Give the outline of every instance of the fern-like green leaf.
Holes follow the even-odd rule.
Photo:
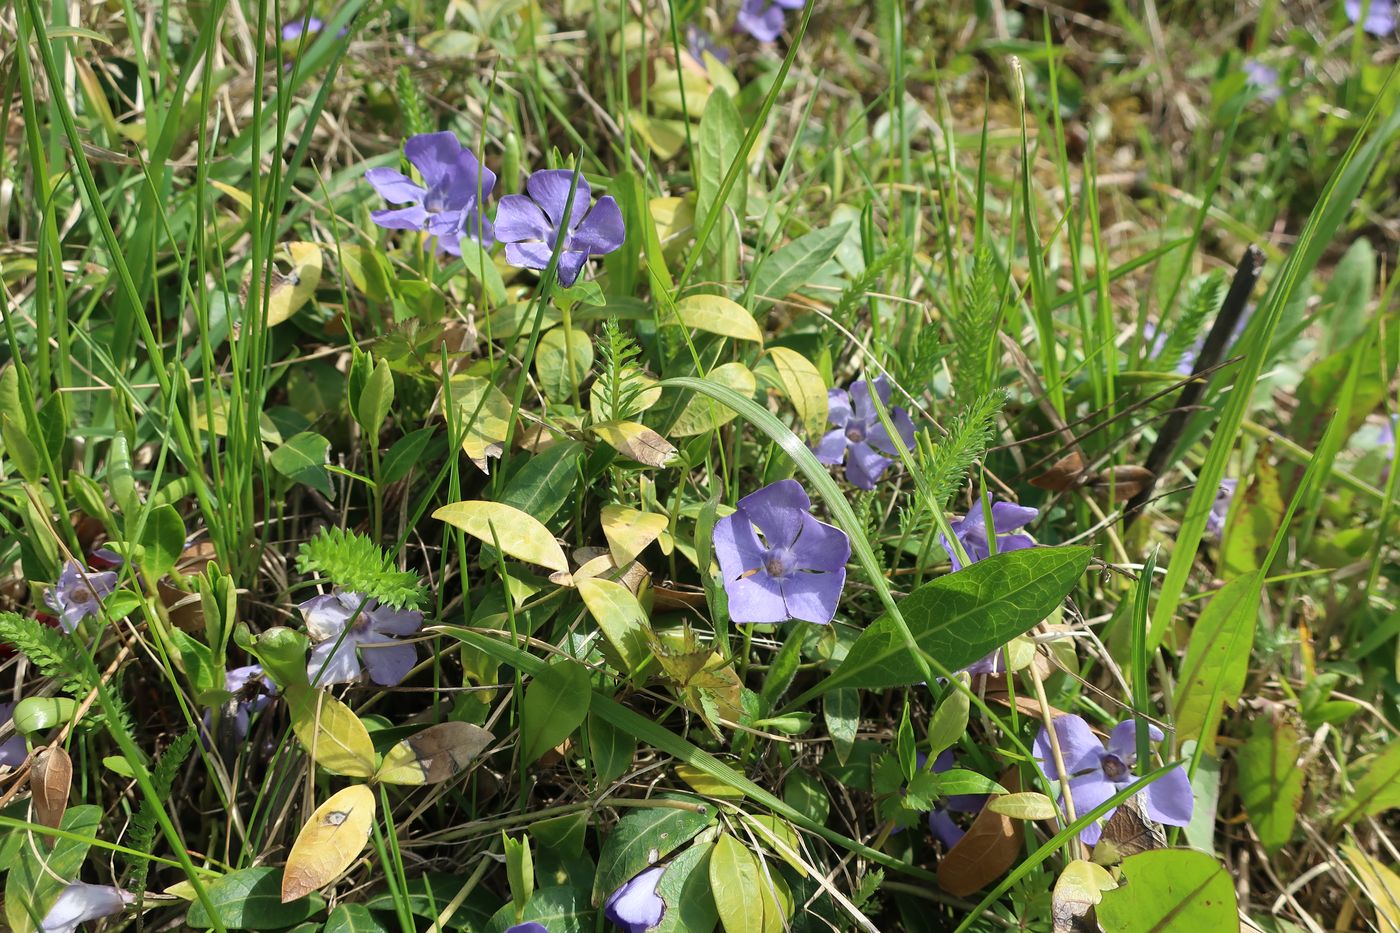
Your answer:
[[[1224,270],[1215,270],[1194,283],[1180,319],[1168,329],[1164,337],[1158,336],[1159,347],[1151,362],[1151,369],[1157,371],[1170,371],[1178,367],[1201,333],[1207,320],[1214,316],[1223,300],[1227,284]]]
[[[148,854],[144,856],[122,854],[133,871],[127,885],[130,890],[140,893],[144,892],[150,863],[148,857],[154,843],[157,824],[156,810],[151,804],[151,799],[144,799],[131,820],[127,835],[126,845],[130,848]],[[178,737],[157,760],[151,770],[151,780],[156,792],[155,800],[162,800],[168,797],[179,769],[192,750],[196,733],[186,732]]]
[[[947,424],[947,437],[939,444],[925,442],[920,449],[922,466],[929,479],[929,486],[936,501],[925,505],[931,509],[935,506],[941,509],[961,487],[968,471],[984,454],[994,435],[995,420],[1005,403],[1005,394],[998,389],[978,397],[961,409]]]
[[[413,136],[433,131],[432,123],[424,94],[407,67],[401,66],[396,73],[395,91],[407,136]]]
[[[975,256],[971,275],[964,289],[958,313],[950,320],[954,340],[955,390],[960,399],[980,398],[992,387],[996,370],[994,352],[1002,309],[1003,280],[989,249],[983,248]]]
[[[82,646],[66,633],[12,612],[2,612],[0,616],[0,642],[11,644],[21,651],[40,672],[54,681],[62,691],[81,703],[97,684],[96,669],[84,654]],[[133,725],[122,698],[116,690],[108,690],[109,699],[116,712],[120,728],[134,735]],[[99,727],[105,722],[101,707],[95,704],[89,708],[78,727],[89,731]]]
[[[297,567],[301,573],[316,573],[328,578],[343,589],[364,594],[382,603],[399,609],[420,606],[426,595],[425,587],[416,572],[396,570],[389,555],[366,536],[336,528],[323,528],[319,533],[300,546]]]

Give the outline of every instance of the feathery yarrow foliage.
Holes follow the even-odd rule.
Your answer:
[[[366,536],[338,528],[327,527],[300,545],[296,568],[303,574],[319,574],[345,590],[360,593],[398,609],[420,606],[426,597],[426,590],[417,572],[394,570],[391,556]]]
[[[43,675],[52,679],[64,693],[81,703],[98,684],[98,676],[95,668],[79,642],[63,631],[47,626],[36,620],[10,612],[0,612],[0,642],[12,645],[26,656]],[[131,734],[137,734],[119,691],[109,689],[108,696],[118,720],[117,727]],[[85,730],[93,730],[104,724],[105,720],[101,705],[94,703],[88,709],[78,727]]]

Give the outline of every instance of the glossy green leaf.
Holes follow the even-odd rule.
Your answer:
[[[586,333],[576,329],[565,330],[562,326],[550,330],[541,337],[535,357],[536,372],[547,397],[556,402],[567,401],[588,376],[594,360],[592,342]],[[569,366],[569,353],[572,353],[572,371]]]
[[[663,807],[627,810],[604,843],[600,852],[592,895],[594,903],[601,904],[608,894],[656,861],[665,858],[716,821],[716,809],[699,798],[667,793],[667,798],[690,804],[692,808]]]
[[[355,405],[355,413],[357,420],[367,436],[368,442],[378,445],[378,437],[393,403],[395,392],[393,376],[387,360],[379,359],[367,377]]]
[[[21,845],[18,855],[5,880],[5,917],[13,933],[31,933],[37,928],[30,914],[43,919],[68,882],[77,879],[91,842],[49,836],[54,845],[50,849],[38,833],[30,833],[33,843]],[[95,838],[102,810],[93,804],[68,807],[58,828],[86,839]],[[13,830],[24,835],[25,830]]]
[[[579,472],[584,446],[577,441],[565,440],[554,443],[527,459],[523,466],[510,479],[498,501],[538,518],[541,522],[548,522],[564,504],[579,485]]]
[[[391,274],[388,264],[378,249],[342,242],[339,246],[339,258],[341,267],[357,291],[372,301],[381,303],[389,301],[392,295]]]
[[[364,904],[350,903],[337,906],[329,915],[322,929],[322,933],[389,933],[389,929]]]
[[[579,580],[577,586],[583,601],[621,663],[621,669],[628,674],[634,673],[652,653],[646,636],[650,625],[647,615],[637,599],[627,587],[617,582],[596,577]]]
[[[696,843],[669,860],[655,890],[666,906],[661,923],[648,933],[708,933],[713,930],[718,919],[709,877],[709,862],[712,846],[707,843]]]
[[[1092,554],[1091,548],[1075,546],[1025,549],[998,554],[927,583],[905,597],[898,605],[920,649],[956,671],[1045,620],[1068,596],[1087,567]],[[837,670],[798,699],[793,705],[834,689],[853,687],[872,689],[912,685],[924,679],[891,619],[884,615],[862,633]]]
[[[526,689],[523,704],[520,747],[520,754],[524,764],[531,764],[570,735],[584,720],[588,712],[592,693],[588,670],[581,664],[567,659],[549,665],[534,676]]]
[[[77,701],[67,697],[27,697],[15,704],[12,714],[12,719],[16,732],[22,735],[32,735],[50,730],[71,720],[77,708]]]
[[[551,933],[590,933],[594,930],[596,912],[588,903],[586,892],[572,886],[555,886],[538,889],[517,921],[514,905],[508,903],[497,912],[484,927],[485,933],[503,933],[518,922],[535,922],[541,924]]]
[[[810,232],[790,242],[763,260],[753,275],[752,292],[757,299],[764,301],[778,301],[808,282],[830,261],[847,232],[849,224],[840,224]]]
[[[163,576],[173,568],[185,548],[186,530],[183,521],[173,506],[164,505],[151,509],[141,536],[141,542],[143,549],[142,568],[153,580]]]
[[[1234,886],[1230,874],[1209,854],[1187,849],[1160,849],[1129,856],[1121,865],[1123,880],[1118,888],[1103,892],[1097,918],[1105,928],[1120,933],[1177,933],[1184,930],[1209,931],[1236,929],[1239,924]]]
[[[396,482],[407,476],[410,470],[421,465],[421,461],[424,451],[434,435],[434,428],[426,427],[414,431],[398,439],[389,449],[380,464],[380,475],[375,479],[383,485]]]
[[[283,872],[281,868],[264,866],[236,871],[220,877],[207,886],[207,892],[220,920],[227,929],[256,931],[283,928],[303,921],[324,909],[324,903],[319,896],[313,895],[283,904],[281,894]],[[202,904],[197,901],[191,904],[186,921],[188,926],[197,929],[206,929],[213,926],[212,920]]]
[[[330,441],[318,433],[307,431],[295,435],[273,451],[269,458],[270,464],[278,473],[295,482],[300,483],[316,490],[329,498],[335,494],[326,468]]]
[[[1053,801],[1044,794],[1031,792],[1017,792],[994,797],[986,804],[991,811],[1022,820],[1041,820],[1054,819],[1057,815],[1058,811]]]

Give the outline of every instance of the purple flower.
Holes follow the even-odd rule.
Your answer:
[[[1344,0],[1344,11],[1349,21],[1354,24],[1361,22],[1364,7],[1365,19],[1361,24],[1364,31],[1377,36],[1386,36],[1395,30],[1397,21],[1395,0],[1356,0]]]
[[[28,750],[26,742],[22,736],[15,734],[0,744],[0,766],[8,766],[12,768],[17,768],[28,758]],[[0,703],[0,721],[8,722],[12,720],[14,704],[6,703]]]
[[[1033,547],[1035,543],[1029,535],[1012,533],[1034,520],[1038,515],[1038,510],[1004,501],[995,501],[991,508],[997,551],[999,553]],[[984,511],[979,504],[961,519],[950,523],[954,535],[961,541],[969,562],[977,562],[990,556],[991,552],[986,528]],[[940,541],[948,552],[953,572],[962,569],[963,565],[949,542],[940,534]]]
[[[321,31],[325,24],[320,18],[312,16],[304,20],[300,17],[290,20],[281,27],[281,36],[284,41],[292,42],[301,38],[303,31],[313,36]]]
[[[61,627],[67,632],[72,633],[84,618],[91,616],[99,616],[101,611],[101,600],[115,589],[117,580],[116,572],[86,572],[76,560],[66,562],[56,585],[48,589],[44,595],[45,603],[58,615]]]
[[[800,10],[804,5],[804,0],[743,0],[737,16],[737,26],[761,42],[772,42],[780,35],[784,24],[785,10]]]
[[[66,886],[40,924],[40,933],[75,933],[81,923],[118,913],[135,898],[129,893],[112,886],[91,884],[75,881]]]
[[[1217,537],[1223,535],[1230,505],[1238,484],[1237,479],[1222,479],[1217,494],[1207,519],[1207,532]]]
[[[850,390],[832,389],[828,392],[829,422],[837,427],[825,435],[815,447],[816,458],[824,464],[835,465],[847,460],[846,478],[859,489],[871,490],[898,452],[889,433],[879,418],[866,381],[858,380],[851,385]],[[913,449],[915,428],[908,413],[902,408],[888,406],[892,390],[884,376],[875,378],[873,385],[881,403],[886,409],[906,449]]]
[[[382,686],[396,686],[407,676],[418,659],[413,644],[399,644],[394,636],[406,636],[418,631],[424,622],[422,613],[415,610],[395,610],[357,593],[336,589],[332,593],[316,596],[300,604],[299,608],[305,617],[308,632],[315,643],[308,665],[308,676],[314,684],[322,686],[358,681],[363,671],[356,649],[364,649],[363,661],[372,681]]]
[[[513,194],[502,197],[496,219],[496,235],[505,245],[505,256],[513,266],[542,270],[547,267],[561,231],[565,232],[559,255],[557,270],[560,285],[572,287],[588,257],[610,253],[621,246],[625,238],[625,227],[620,209],[612,196],[602,196],[590,211],[591,189],[582,175],[578,175],[572,203],[568,197],[575,173],[569,170],[539,170],[528,178],[526,184],[528,195]]]
[[[740,623],[777,623],[792,618],[826,625],[833,619],[845,581],[845,565],[850,555],[850,541],[842,530],[816,519],[809,513],[810,499],[797,481],[785,478],[739,500],[735,513],[717,521],[712,534],[733,621]],[[762,534],[762,540],[755,534],[754,525]]]
[[[1381,447],[1385,447],[1394,448],[1396,440],[1396,430],[1397,422],[1400,422],[1400,416],[1391,416],[1383,421],[1377,435],[1377,444]]]
[[[966,832],[951,818],[950,813],[979,813],[985,805],[989,795],[983,794],[965,794],[947,796],[928,813],[927,821],[929,828],[937,839],[950,849],[961,840]],[[955,760],[951,749],[946,749],[935,758],[932,773],[942,773],[952,769],[955,765]],[[919,755],[919,766],[923,767],[924,757]]]
[[[232,728],[238,742],[242,742],[248,735],[251,715],[261,711],[270,703],[271,697],[277,693],[277,687],[265,674],[261,665],[254,664],[226,671],[225,690],[232,695],[231,700],[235,705],[232,717]],[[205,734],[209,732],[212,721],[212,712],[206,709],[203,718]]]
[[[692,58],[703,67],[705,66],[704,53],[708,52],[719,62],[727,64],[730,57],[729,50],[722,48],[716,44],[708,33],[697,26],[691,24],[686,27],[687,50]]]
[[[665,903],[655,891],[664,871],[664,866],[652,866],[639,873],[616,890],[608,897],[604,905],[605,918],[626,933],[645,933],[660,924],[665,910]]]
[[[504,933],[549,933],[548,929],[540,923],[532,921],[514,925],[507,929]]]
[[[1243,64],[1243,68],[1246,78],[1246,85],[1258,89],[1258,97],[1262,102],[1271,103],[1279,99],[1282,93],[1279,81],[1280,77],[1278,69],[1253,59],[1246,59]]]
[[[1084,815],[1133,782],[1136,753],[1136,720],[1126,720],[1115,727],[1105,747],[1093,733],[1085,720],[1076,715],[1067,714],[1054,719],[1054,725],[1069,782],[1068,791],[1078,816]],[[1195,804],[1185,767],[1177,766],[1150,784],[1143,793],[1146,814],[1150,819],[1166,825],[1186,826],[1190,819]],[[1053,779],[1058,777],[1047,730],[1043,726],[1033,746],[1035,755],[1046,775]],[[1101,826],[1096,822],[1080,832],[1082,842],[1095,845],[1101,836]],[[1150,741],[1159,742],[1165,737],[1159,728],[1149,724]],[[1101,817],[1105,821],[1113,815],[1113,809]]]
[[[482,212],[482,204],[495,186],[495,174],[481,164],[470,150],[462,147],[453,132],[440,132],[410,137],[404,145],[404,153],[423,178],[424,184],[420,185],[401,172],[387,167],[369,169],[364,176],[379,194],[391,203],[410,206],[372,211],[371,220],[384,229],[422,231],[438,239],[438,251],[460,256],[460,238],[467,236],[489,247],[494,240],[491,225]]]

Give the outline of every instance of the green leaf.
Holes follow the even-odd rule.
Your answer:
[[[763,343],[763,334],[752,314],[742,306],[727,297],[706,294],[689,296],[677,302],[675,308],[677,321],[683,326],[739,340]]]
[[[1332,270],[1331,278],[1321,297],[1320,305],[1324,313],[1322,333],[1327,338],[1327,351],[1334,351],[1346,346],[1362,334],[1369,322],[1366,310],[1371,299],[1376,273],[1376,252],[1367,237],[1358,237],[1350,246]]]
[[[652,653],[646,635],[649,628],[649,621],[644,609],[629,589],[620,583],[600,578],[587,578],[578,581],[577,586],[584,603],[617,656],[621,670],[629,674],[635,673]]]
[[[386,303],[392,298],[391,274],[388,264],[378,249],[343,243],[339,247],[340,265],[356,289],[367,298],[376,303]]]
[[[388,450],[380,464],[380,474],[376,479],[382,486],[396,482],[404,478],[413,467],[421,465],[420,461],[425,449],[435,433],[433,427],[426,427],[414,431],[400,438]]]
[[[6,414],[0,416],[0,440],[8,457],[14,464],[23,478],[31,483],[36,484],[42,480],[43,468],[36,448],[30,441],[20,423]]]
[[[171,571],[184,549],[186,540],[186,531],[183,521],[173,506],[163,505],[150,510],[141,538],[143,548],[142,569],[153,579],[157,579]]]
[[[282,869],[278,867],[257,867],[235,871],[219,878],[206,887],[208,896],[224,926],[231,930],[266,930],[286,927],[303,921],[324,909],[324,901],[315,894],[285,904],[281,902]],[[186,920],[188,927],[199,929],[210,928],[215,924],[202,904],[196,900],[190,907]]]
[[[595,926],[595,911],[587,902],[585,892],[571,886],[555,886],[538,889],[517,921],[514,904],[505,904],[484,927],[485,933],[503,933],[518,922],[535,922],[541,924],[551,933],[591,933]]]
[[[528,832],[516,838],[503,834],[504,855],[506,864],[508,885],[516,912],[522,912],[534,891],[534,865]]]
[[[432,514],[434,518],[452,525],[479,539],[489,546],[496,547],[509,556],[563,573],[568,572],[568,563],[563,551],[546,526],[533,516],[503,503],[480,500],[458,502],[441,507]]]
[[[975,772],[962,769],[952,769],[932,775],[934,786],[940,796],[979,794],[1006,794],[1007,790],[998,783]]]
[[[22,699],[13,708],[12,719],[16,732],[22,735],[31,735],[47,731],[71,720],[77,708],[77,700],[65,697],[42,697],[36,696]]]
[[[1069,594],[1088,565],[1093,550],[1076,546],[1026,549],[998,554],[936,579],[918,588],[898,604],[919,648],[953,670],[965,667],[1046,619]],[[873,623],[861,634],[838,669],[798,699],[793,706],[832,689],[852,687],[871,689],[914,685],[924,679],[887,614]]]
[[[356,418],[367,436],[367,442],[377,446],[379,434],[393,402],[395,392],[393,376],[387,360],[379,359],[373,370],[369,375],[355,405]]]
[[[725,933],[765,933],[765,900],[762,887],[765,882],[759,864],[751,852],[730,835],[722,833],[714,844],[709,863],[709,878],[716,909]]]
[[[833,744],[833,748],[839,761],[845,763],[854,745],[859,723],[860,699],[859,691],[852,689],[836,689],[828,692],[823,700],[823,717]]]
[[[669,433],[671,437],[683,437],[707,433],[733,420],[737,412],[726,405],[710,398],[694,397],[686,404]],[[757,383],[753,374],[743,363],[731,362],[715,367],[706,376],[707,381],[729,389],[746,398],[750,398],[756,390]]]
[[[968,695],[960,690],[949,690],[945,694],[931,718],[928,733],[928,757],[933,758],[957,742],[967,730],[969,720],[970,702]],[[959,678],[968,677],[960,673]]]
[[[1216,734],[1224,707],[1238,700],[1247,675],[1262,582],[1261,571],[1231,580],[1215,594],[1192,629],[1173,702],[1178,740],[1198,739],[1206,752],[1214,752]]]
[[[711,212],[721,208],[720,196],[724,177],[736,160],[740,158],[740,149],[744,134],[742,118],[730,94],[716,87],[710,94],[701,117],[698,143],[696,189],[696,227],[700,227]],[[718,218],[718,228],[721,233],[743,223],[746,216],[747,190],[745,174],[741,170],[722,205],[731,216]]]
[[[29,933],[37,929],[31,914],[40,919],[45,917],[68,882],[77,878],[91,844],[88,840],[95,837],[102,811],[95,805],[80,805],[67,808],[58,828],[83,838],[76,840],[32,833],[32,841],[26,837],[18,857],[6,876],[4,911],[10,929],[16,933]],[[45,843],[45,838],[54,841],[51,850]],[[22,838],[31,834],[17,829]]]
[[[577,441],[565,440],[553,444],[528,459],[520,470],[512,476],[499,501],[548,523],[579,485],[579,472],[584,446]]]
[[[499,270],[487,252],[474,240],[464,237],[459,243],[463,265],[471,276],[484,287],[490,306],[497,307],[506,304],[506,295],[504,283]]]
[[[600,904],[613,891],[654,862],[667,857],[716,821],[716,811],[699,798],[667,793],[665,799],[687,802],[704,811],[674,807],[660,807],[630,810],[625,813],[601,848],[592,894],[593,902]]]
[[[810,232],[794,240],[764,259],[755,272],[751,286],[751,292],[757,300],[769,302],[779,300],[816,277],[819,270],[831,260],[847,232],[849,224],[841,224]]]
[[[1366,816],[1372,816],[1394,807],[1400,806],[1400,743],[1390,742],[1369,764],[1368,768],[1355,783],[1355,788],[1339,808],[1332,822],[1337,826],[1344,826]]]
[[[579,662],[564,660],[550,665],[535,675],[526,690],[523,704],[520,747],[522,763],[527,765],[536,761],[550,749],[558,745],[582,723],[587,714],[592,693],[588,670]]]
[[[656,892],[666,905],[661,922],[648,933],[706,933],[713,930],[718,918],[709,878],[709,862],[712,846],[707,843],[696,843],[669,861],[657,885]]]
[[[588,737],[592,763],[600,785],[605,786],[616,780],[630,767],[637,748],[636,739],[601,716],[595,714],[588,717]]]
[[[1174,933],[1184,930],[1213,931],[1238,928],[1237,904],[1232,878],[1213,856],[1199,851],[1180,849],[1161,849],[1136,854],[1125,859],[1121,866],[1124,881],[1117,888],[1104,892],[1097,910],[1100,924],[1116,933]]]
[[[322,933],[388,933],[388,929],[364,904],[340,904],[331,912],[322,928]]]
[[[1054,819],[1057,814],[1057,809],[1053,801],[1044,794],[1031,792],[1019,792],[994,797],[986,804],[991,811],[1022,820],[1041,820]]]
[[[198,698],[212,691],[224,689],[224,684],[211,649],[181,629],[171,627],[169,636],[180,656],[181,662]]]
[[[1255,828],[1261,843],[1271,855],[1290,841],[1302,796],[1306,771],[1298,766],[1301,744],[1298,730],[1287,718],[1263,716],[1255,721],[1252,734],[1237,754],[1240,796],[1251,824]]]
[[[589,375],[594,361],[594,353],[591,341],[587,334],[577,329],[558,327],[550,330],[540,338],[535,359],[535,367],[542,387],[547,397],[555,402],[568,401]],[[569,357],[572,352],[572,377],[570,373]]]
[[[333,498],[334,492],[325,466],[330,443],[328,439],[314,432],[303,432],[293,436],[273,451],[269,459],[271,466],[279,473],[294,482],[300,483],[318,491],[329,498]]]

